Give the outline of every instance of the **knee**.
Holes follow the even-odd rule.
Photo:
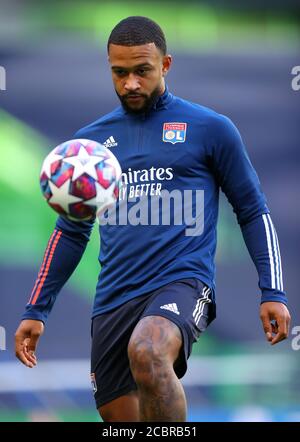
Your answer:
[[[138,386],[145,388],[153,389],[158,382],[166,380],[173,369],[172,363],[159,347],[150,340],[143,340],[134,338],[130,340],[128,348],[128,355],[132,374]]]
[[[178,357],[182,342],[181,333],[178,327],[170,321],[163,317],[149,316],[142,319],[137,325],[131,336],[128,346],[128,354],[131,371],[136,382],[139,387],[148,388],[152,389],[164,382],[174,375],[173,365]]]

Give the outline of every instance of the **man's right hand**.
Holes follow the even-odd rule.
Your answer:
[[[43,334],[44,330],[44,325],[42,321],[36,320],[23,320],[20,324],[15,334],[15,353],[17,358],[25,365],[30,368],[33,368],[37,363],[37,359],[35,355],[35,352],[39,338]]]

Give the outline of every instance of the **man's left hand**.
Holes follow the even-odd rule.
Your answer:
[[[266,336],[267,340],[273,345],[287,338],[289,333],[289,329],[291,317],[287,308],[283,303],[277,302],[264,302],[260,307],[260,316]]]

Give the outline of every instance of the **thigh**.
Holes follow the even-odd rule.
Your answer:
[[[193,278],[175,281],[157,291],[156,295],[152,297],[151,301],[142,314],[142,318],[149,316],[161,316],[176,324],[181,333],[182,339],[182,343],[178,358],[175,362],[174,369],[179,378],[183,377],[187,369],[187,361],[191,353],[193,343],[196,342],[200,335],[215,317],[215,304],[211,289],[205,285],[200,280]]]
[[[175,323],[164,317],[156,315],[142,315],[131,336],[128,348],[128,352],[132,369],[134,369],[136,361],[141,366],[153,365],[151,363],[161,364],[164,362],[173,364],[178,358],[182,345],[182,340],[181,331]]]

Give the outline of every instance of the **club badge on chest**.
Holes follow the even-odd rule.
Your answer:
[[[163,134],[162,139],[164,142],[168,142],[173,144],[177,143],[181,143],[185,142],[186,139],[187,123],[175,122],[171,122],[167,123],[164,123],[163,128]]]

